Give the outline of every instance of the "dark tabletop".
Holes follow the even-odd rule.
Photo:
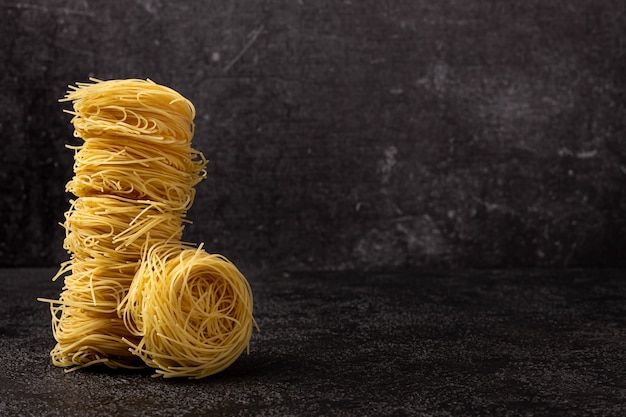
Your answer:
[[[626,415],[626,270],[557,270],[381,273],[367,272],[258,274],[250,278],[255,298],[255,316],[262,330],[252,337],[251,350],[224,372],[201,380],[167,380],[150,377],[151,372],[121,372],[98,368],[68,373],[51,365],[49,351],[53,346],[48,305],[36,301],[36,297],[57,297],[61,284],[49,282],[55,269],[0,269],[3,290],[0,294],[0,416],[79,416],[262,415],[298,416],[307,415],[438,415]]]

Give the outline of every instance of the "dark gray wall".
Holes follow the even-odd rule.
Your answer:
[[[187,229],[187,241],[204,241],[210,251],[223,253],[245,268],[300,269],[438,267],[625,266],[626,102],[626,6],[623,0],[550,1],[542,0],[263,1],[6,1],[0,1],[0,103],[2,220],[0,254],[3,265],[51,265],[66,259],[62,246],[63,230],[58,224],[68,206],[64,185],[71,175],[72,152],[63,145],[74,142],[68,116],[58,102],[68,85],[92,76],[103,78],[147,77],[176,89],[195,103],[198,111],[195,145],[210,159],[209,178],[199,186],[197,201],[189,216],[195,223]]]

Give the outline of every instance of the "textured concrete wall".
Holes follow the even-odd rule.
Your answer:
[[[72,152],[63,145],[74,142],[68,116],[57,101],[68,85],[92,76],[103,78],[147,77],[176,89],[194,102],[198,111],[195,145],[210,159],[209,178],[200,185],[186,240],[204,242],[209,250],[223,253],[246,268],[331,269],[401,267],[604,266],[625,265],[626,157],[626,4],[621,0],[485,1],[481,0],[323,1],[292,0],[236,1],[19,1],[1,0],[0,5],[0,184],[2,220],[0,246],[1,265],[52,265],[67,258],[61,246],[64,232],[57,224],[68,206],[64,185],[71,175]]]

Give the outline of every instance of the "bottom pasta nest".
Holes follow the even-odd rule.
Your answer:
[[[235,265],[222,256],[205,252],[202,248],[181,248],[176,245],[154,246],[146,256],[132,283],[127,296],[120,305],[119,311],[132,335],[140,338],[139,343],[124,339],[131,347],[131,352],[141,358],[147,365],[156,369],[155,376],[200,378],[222,371],[233,363],[249,345],[254,323],[252,314],[253,302],[251,289],[248,282]]]

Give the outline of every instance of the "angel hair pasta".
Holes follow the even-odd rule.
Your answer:
[[[61,265],[53,280],[64,276],[64,286],[58,300],[42,300],[50,303],[53,334],[57,342],[51,353],[53,363],[68,370],[99,364],[115,368],[154,367],[158,376],[182,376],[199,378],[221,371],[234,362],[249,344],[252,330],[252,294],[248,282],[235,266],[222,256],[208,253],[181,241],[187,213],[194,200],[196,186],[206,175],[206,160],[200,151],[192,148],[195,109],[192,103],[175,91],[148,80],[133,79],[103,81],[94,79],[72,86],[62,101],[72,101],[74,134],[84,142],[79,146],[68,146],[75,151],[74,175],[65,188],[76,196],[65,215],[65,248],[71,258]]]
[[[157,376],[172,377],[191,377],[198,378],[219,372],[233,363],[248,346],[253,327],[252,307],[253,303],[250,286],[239,270],[223,256],[207,253],[201,248],[186,248],[179,245],[165,245],[151,248],[135,277],[127,296],[120,306],[120,310],[127,326],[135,337],[141,338],[138,343],[129,338],[128,342],[132,347],[132,352],[142,358],[146,364],[157,369]]]

